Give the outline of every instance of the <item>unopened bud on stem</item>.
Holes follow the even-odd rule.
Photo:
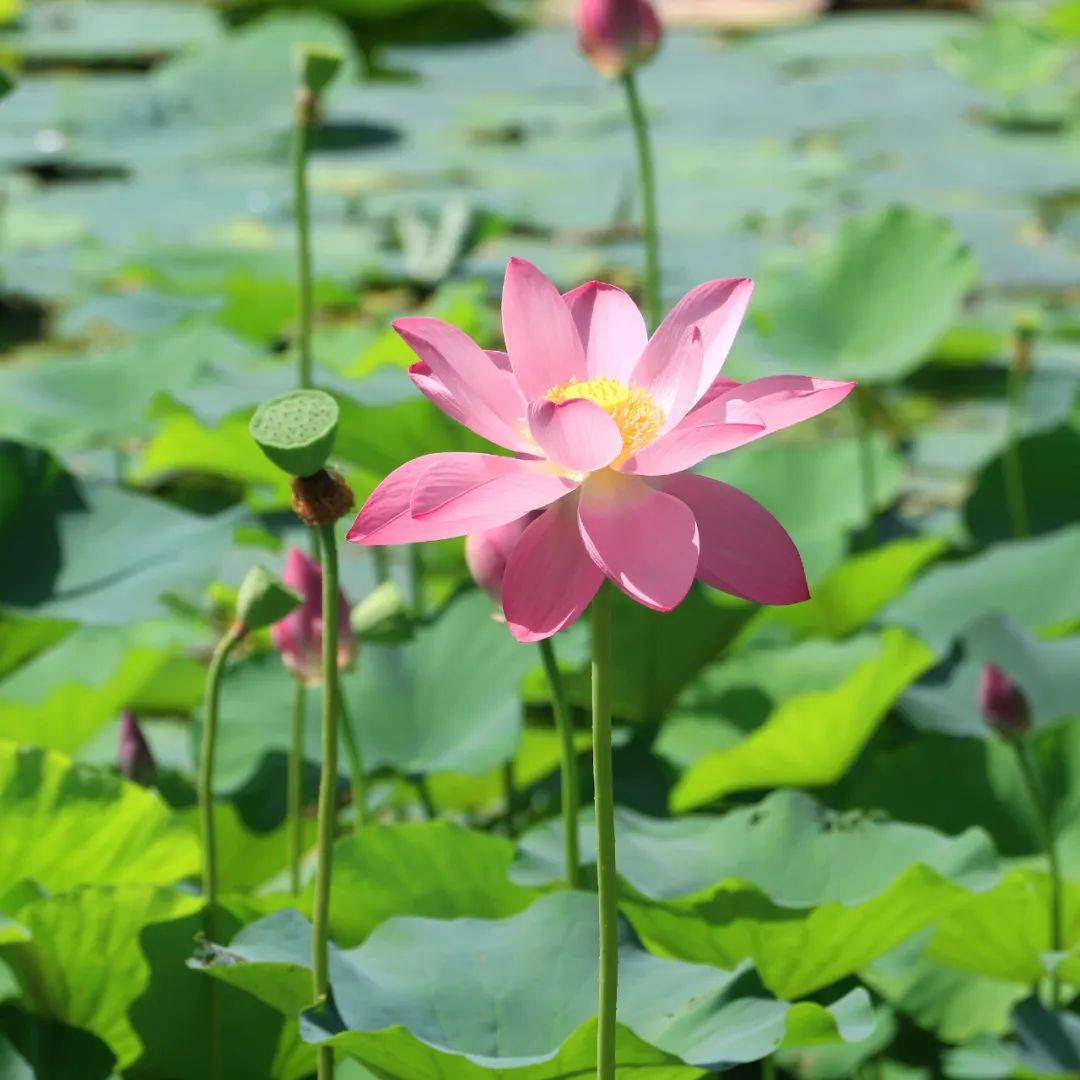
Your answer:
[[[991,662],[982,669],[979,686],[979,707],[988,726],[1007,738],[1017,738],[1025,734],[1031,727],[1031,717],[1029,704],[1023,690],[999,667]]]

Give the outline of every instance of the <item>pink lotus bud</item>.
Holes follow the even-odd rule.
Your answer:
[[[496,600],[501,602],[502,581],[507,562],[514,547],[535,515],[529,514],[507,524],[484,531],[470,534],[466,538],[465,551],[466,563],[475,582]]]
[[[577,21],[579,46],[595,69],[607,77],[620,77],[651,58],[660,45],[661,27],[656,11],[649,0],[578,0]]]
[[[1028,731],[1031,725],[1030,707],[1022,689],[996,664],[987,664],[982,670],[979,687],[979,705],[987,725],[1006,737],[1016,737]]]
[[[156,765],[150,748],[133,712],[125,711],[121,716],[117,752],[117,762],[120,773],[127,779],[144,786],[153,785],[156,775]]]
[[[292,548],[287,555],[283,577],[284,583],[304,599],[301,605],[271,627],[271,637],[287,668],[311,686],[321,682],[322,620],[322,573],[319,565],[297,548]],[[357,644],[349,622],[349,606],[344,593],[339,590],[338,622],[339,628],[338,668],[346,668],[356,655]]]

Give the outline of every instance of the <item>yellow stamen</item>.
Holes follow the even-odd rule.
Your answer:
[[[548,399],[557,403],[582,398],[592,401],[611,415],[623,436],[623,451],[612,465],[620,465],[650,442],[659,434],[665,414],[647,391],[639,388],[630,388],[606,375],[581,382],[571,380],[553,388],[547,394]]]

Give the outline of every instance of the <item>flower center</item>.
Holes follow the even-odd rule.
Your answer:
[[[547,398],[556,403],[582,398],[589,400],[600,406],[613,418],[623,436],[623,451],[611,466],[620,465],[659,435],[665,414],[647,391],[639,388],[630,388],[606,375],[580,382],[573,379],[548,390]]]

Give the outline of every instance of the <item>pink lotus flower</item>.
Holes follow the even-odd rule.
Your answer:
[[[466,563],[475,582],[495,599],[501,602],[502,594],[502,583],[507,563],[516,544],[535,515],[529,514],[507,524],[479,532],[470,533],[466,538],[465,549]]]
[[[628,294],[613,286],[592,281],[563,296],[537,268],[516,258],[507,267],[501,314],[508,353],[485,351],[454,326],[423,316],[398,319],[394,328],[421,358],[409,371],[418,388],[449,415],[516,456],[438,452],[412,460],[391,473],[368,498],[347,537],[366,546],[431,541],[492,529],[546,507],[524,530],[508,560],[502,580],[503,613],[519,641],[542,640],[574,622],[589,605],[605,575],[629,596],[654,610],[669,611],[683,600],[695,577],[717,589],[760,603],[789,605],[809,596],[801,558],[783,527],[752,498],[724,483],[685,471],[706,459],[816,415],[844,399],[854,384],[800,376],[773,376],[742,384],[718,375],[751,297],[749,279],[710,280],[685,295],[649,340],[642,316]]]
[[[321,680],[322,622],[322,573],[319,564],[295,547],[288,552],[282,582],[304,598],[301,605],[271,627],[271,637],[287,668],[310,685],[317,685]],[[349,605],[343,592],[339,591],[339,641],[338,660],[339,668],[346,668],[355,656],[358,647],[349,622]]]
[[[156,764],[149,745],[134,713],[130,710],[122,712],[118,735],[117,758],[118,769],[122,776],[143,786],[149,786],[154,783],[156,776]]]
[[[596,70],[607,77],[619,77],[650,59],[660,45],[661,27],[656,11],[649,0],[579,0],[577,12],[578,45]]]
[[[1007,737],[1012,737],[1026,733],[1031,725],[1030,707],[1023,691],[998,665],[990,663],[986,665],[981,672],[978,692],[979,706],[987,725]]]

